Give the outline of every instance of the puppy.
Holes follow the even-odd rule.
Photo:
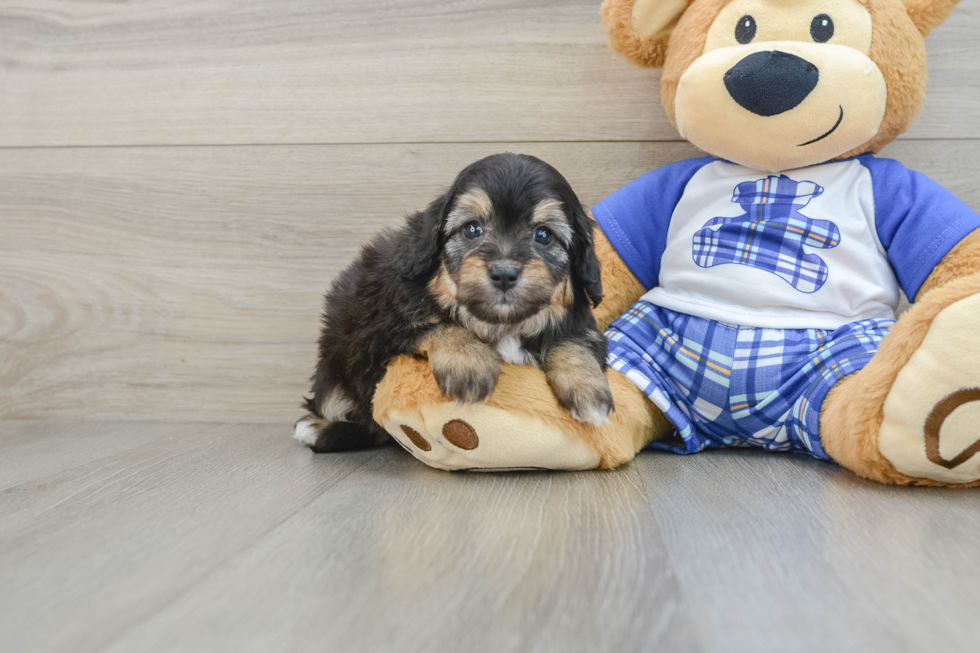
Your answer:
[[[551,166],[529,155],[501,154],[482,159],[464,169],[447,192],[397,230],[385,231],[363,249],[359,259],[339,276],[326,296],[317,368],[312,380],[312,398],[304,400],[309,414],[296,423],[294,437],[318,452],[333,452],[382,444],[390,437],[372,418],[372,397],[390,359],[403,353],[427,357],[443,395],[460,402],[483,402],[493,393],[502,362],[540,365],[559,403],[578,420],[598,425],[606,422],[614,404],[604,372],[608,345],[590,310],[602,297],[600,267],[593,246],[592,223],[566,179]]]

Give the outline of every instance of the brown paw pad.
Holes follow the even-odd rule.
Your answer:
[[[413,444],[419,449],[425,452],[431,451],[431,446],[423,436],[415,430],[410,427],[405,425],[401,425],[400,428]]]
[[[951,460],[945,459],[940,452],[940,431],[947,418],[958,408],[965,404],[980,401],[980,388],[967,388],[951,394],[936,404],[927,419],[925,425],[925,438],[927,458],[933,463],[949,469],[953,469],[961,465],[980,452],[980,439],[975,442]]]
[[[479,444],[479,438],[476,431],[472,426],[465,422],[457,419],[447,422],[442,429],[442,433],[446,440],[458,448],[465,450],[472,450],[477,448]]]

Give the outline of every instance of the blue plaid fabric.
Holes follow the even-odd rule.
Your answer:
[[[675,312],[641,300],[608,328],[610,367],[624,374],[646,394],[677,427],[678,441],[664,440],[652,443],[651,447],[689,454],[712,448],[756,446],[775,451],[799,451],[827,460],[818,435],[820,410],[826,394],[838,380],[863,368],[870,361],[895,320],[867,320],[851,323],[833,331],[812,329],[792,330],[734,327]]]
[[[799,213],[812,199],[822,194],[825,189],[811,181],[797,182],[783,175],[737,184],[731,201],[739,203],[745,214],[738,217],[715,217],[693,236],[693,256],[697,265],[705,268],[725,264],[741,264],[774,273],[801,292],[813,294],[823,286],[829,274],[828,266],[819,256],[805,253],[804,246],[826,249],[836,247],[840,242],[840,232],[835,224],[826,220],[813,220]]]

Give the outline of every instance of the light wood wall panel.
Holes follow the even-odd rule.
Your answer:
[[[684,143],[519,144],[341,145],[330,146],[0,149],[0,418],[129,419],[256,422],[286,422],[298,416],[297,404],[313,367],[321,296],[330,281],[379,227],[397,223],[406,212],[425,206],[464,165],[487,154],[507,149],[539,155],[563,170],[588,205],[648,170],[697,153]],[[975,170],[980,169],[980,142],[903,141],[884,152],[934,177],[976,208],[980,206]]]
[[[598,16],[599,0],[219,0],[117,2],[106,0],[0,0],[0,146],[510,141],[677,140],[659,104],[659,72],[631,67],[609,50]],[[976,74],[976,34],[980,32],[980,2],[969,0],[960,4],[951,21],[928,38],[932,70],[927,108],[908,136],[918,138],[979,138],[980,79]]]

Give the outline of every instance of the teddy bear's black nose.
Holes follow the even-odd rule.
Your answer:
[[[748,55],[725,73],[724,82],[731,97],[742,107],[756,114],[768,117],[788,111],[798,106],[818,84],[819,72],[815,65],[796,55],[778,51],[764,51]]]

